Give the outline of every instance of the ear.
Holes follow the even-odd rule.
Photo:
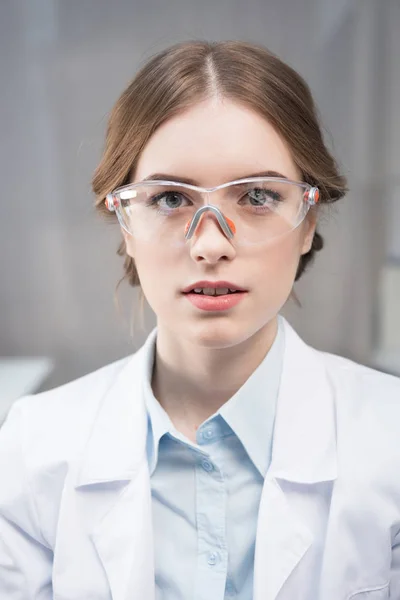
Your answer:
[[[304,222],[304,226],[303,241],[301,251],[301,255],[307,254],[311,249],[314,236],[317,224],[317,212],[310,210]]]
[[[122,226],[121,228],[121,232],[125,243],[126,253],[132,258],[134,258],[134,245],[133,238]]]

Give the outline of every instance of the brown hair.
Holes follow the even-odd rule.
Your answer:
[[[304,181],[320,188],[320,204],[332,203],[343,197],[346,191],[346,180],[339,172],[336,163],[324,143],[314,103],[309,87],[298,73],[262,46],[238,41],[209,42],[189,41],[172,46],[154,56],[141,69],[117,101],[109,118],[104,153],[93,177],[93,190],[96,195],[96,208],[105,215],[115,220],[115,215],[107,210],[104,203],[106,195],[114,189],[131,181],[140,155],[150,137],[162,123],[201,101],[216,95],[241,103],[251,108],[270,122],[285,140],[291,150],[294,162],[300,170]],[[126,252],[125,242],[123,240],[117,253],[124,258],[125,277],[132,286],[140,284],[134,261]],[[322,236],[316,231],[310,252],[300,258],[295,280],[298,280],[316,254],[323,246]]]

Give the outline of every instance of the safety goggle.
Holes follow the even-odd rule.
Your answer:
[[[227,238],[240,245],[263,244],[290,232],[299,226],[312,206],[319,202],[319,189],[306,183],[275,177],[257,177],[236,180],[211,188],[206,188],[173,181],[161,180],[152,180],[125,185],[108,194],[105,201],[108,210],[115,211],[121,227],[135,238],[147,241],[157,240],[170,245],[182,245],[192,238],[201,227],[201,222],[208,217],[213,218]]]

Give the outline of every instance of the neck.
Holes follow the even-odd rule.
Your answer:
[[[193,438],[199,425],[213,414],[239,390],[263,360],[274,342],[277,331],[277,317],[247,340],[228,348],[214,348],[204,347],[182,338],[178,338],[160,326],[158,327],[157,344],[152,382],[153,391],[155,396],[167,413],[176,428]]]

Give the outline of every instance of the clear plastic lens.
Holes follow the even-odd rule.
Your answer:
[[[218,208],[224,216],[235,224],[234,242],[238,244],[257,244],[265,242],[289,232],[298,226],[304,218],[309,208],[309,203],[305,198],[309,185],[279,179],[264,179],[244,180],[221,186],[210,191],[177,183],[157,182],[149,182],[127,186],[113,193],[115,208],[121,224],[131,235],[139,239],[152,241],[156,240],[175,245],[185,243],[185,232],[197,211],[204,206],[211,205]],[[200,223],[206,218],[217,220],[211,210],[202,214]]]

